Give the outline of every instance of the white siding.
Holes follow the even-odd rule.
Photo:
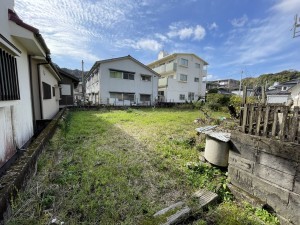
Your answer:
[[[41,65],[40,68],[40,74],[41,82],[40,84],[42,89],[42,82],[44,82],[50,85],[51,87],[51,99],[43,99],[43,94],[42,97],[41,95],[42,99],[43,119],[51,119],[56,115],[59,110],[59,102],[56,97],[57,96],[53,96],[52,89],[53,91],[53,87],[57,87],[58,86],[58,82],[51,72],[49,70],[45,65]],[[43,90],[40,92],[43,93]]]
[[[93,91],[96,93],[100,93],[99,101],[103,104],[107,104],[109,102],[112,104],[117,103],[114,99],[110,99],[110,92],[114,92],[135,93],[135,100],[140,101],[140,94],[146,94],[151,95],[152,104],[157,97],[158,79],[156,74],[137,63],[130,59],[126,58],[127,59],[123,59],[102,63],[99,68],[99,77],[98,88],[97,90],[93,89],[87,85],[87,93],[91,93]],[[134,72],[134,80],[121,79],[117,78],[110,78],[110,69],[113,69],[123,71]],[[141,74],[150,75],[151,77],[151,81],[145,81],[141,80]],[[131,101],[126,101],[119,104],[123,105],[129,105]],[[95,96],[95,99],[99,98]]]

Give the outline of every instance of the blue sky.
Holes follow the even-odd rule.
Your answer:
[[[145,64],[155,61],[160,50],[164,50],[169,53],[180,52],[194,53],[208,62],[208,80],[228,78],[240,79],[243,70],[243,77],[255,77],[264,73],[272,73],[291,69],[300,70],[300,37],[292,38],[292,29],[295,13],[300,14],[300,0],[164,0],[25,0],[15,0],[15,10],[23,20],[39,29],[51,51],[52,60],[60,66],[72,69],[81,69],[81,60],[84,60],[84,69],[89,70],[95,61],[109,58],[125,56],[129,54]]]

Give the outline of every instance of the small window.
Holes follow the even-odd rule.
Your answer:
[[[48,84],[44,82],[42,82],[43,90],[43,99],[51,99],[51,86]]]
[[[146,101],[150,101],[151,99],[151,95],[143,94],[141,94],[140,97],[140,101],[143,101],[141,102]]]
[[[132,73],[127,72],[123,72],[123,79],[134,80],[134,74]]]
[[[110,77],[113,78],[117,78],[122,79],[122,72],[116,71],[110,71]]]
[[[185,100],[185,95],[184,94],[180,94],[179,97],[180,100]]]
[[[195,68],[200,68],[200,64],[199,63],[195,63]]]
[[[20,99],[19,86],[17,67],[17,63],[15,57],[11,55],[5,51],[0,48],[0,101],[18,100]]]
[[[144,81],[151,81],[151,76],[149,75],[141,75],[141,80]]]
[[[194,80],[194,82],[199,82],[199,78],[197,77],[195,77]]]
[[[55,87],[52,87],[52,94],[54,98],[55,96]]]
[[[180,65],[187,67],[188,67],[188,60],[183,58],[181,58],[180,63]]]
[[[193,92],[189,92],[188,95],[188,100],[193,101],[194,99],[194,93]]]
[[[187,75],[181,74],[180,75],[180,81],[187,82]]]

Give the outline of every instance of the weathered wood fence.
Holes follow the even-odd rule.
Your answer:
[[[241,132],[259,136],[272,137],[280,140],[289,142],[300,143],[300,112],[299,107],[295,107],[292,110],[289,106],[285,106],[281,104],[270,104],[265,105],[259,104],[244,104],[244,107],[242,107],[240,120]]]

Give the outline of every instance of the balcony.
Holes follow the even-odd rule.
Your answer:
[[[177,68],[177,63],[171,62],[172,63],[168,63],[160,66],[153,69],[154,71],[160,74],[165,74],[169,73],[176,72]]]
[[[159,81],[158,87],[161,88],[166,87],[168,84],[168,77],[163,77],[165,78],[160,78]]]

